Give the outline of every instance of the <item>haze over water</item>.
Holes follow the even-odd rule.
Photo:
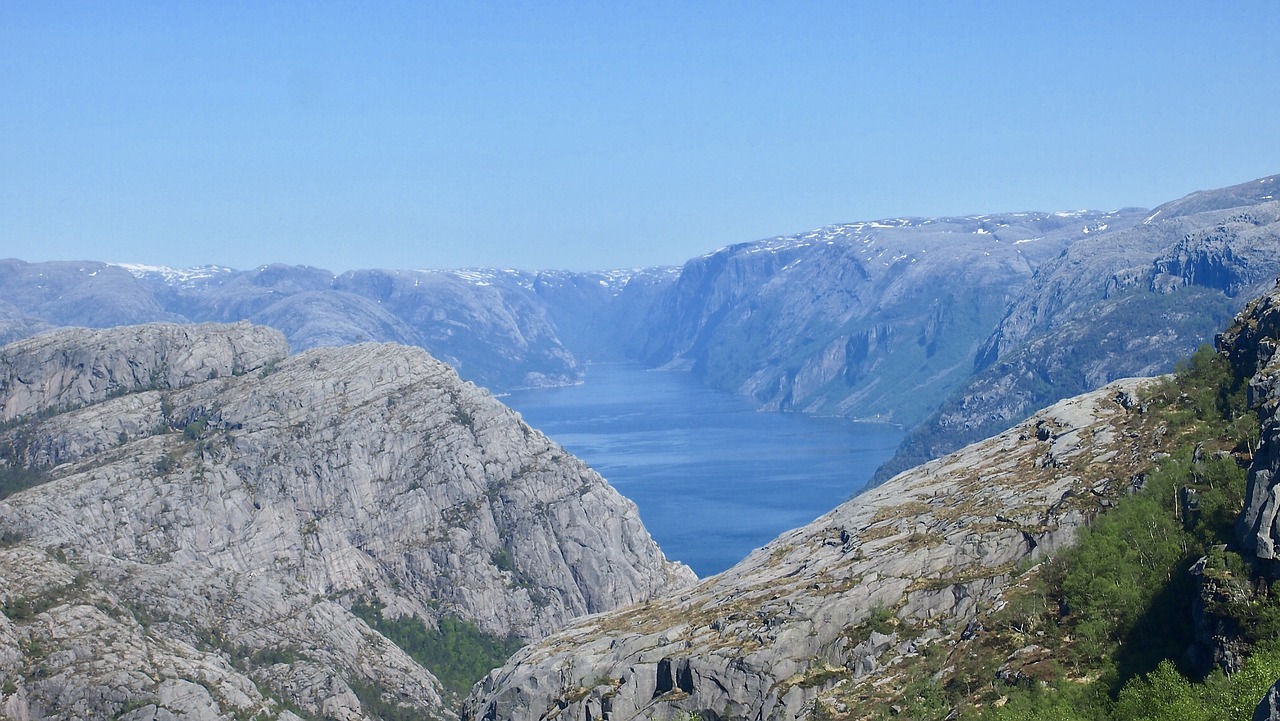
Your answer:
[[[644,523],[669,558],[685,562],[702,577],[723,571],[785,530],[804,525],[862,489],[879,464],[891,457],[904,433],[895,426],[802,415],[758,412],[747,399],[706,387],[686,373],[651,371],[627,364],[595,364],[589,367],[583,384],[571,387],[518,391],[502,399],[529,422],[589,464],[638,506]]]

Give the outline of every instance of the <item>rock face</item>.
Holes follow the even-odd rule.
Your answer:
[[[1236,325],[1219,339],[1220,346],[1228,355],[1239,372],[1253,374],[1249,386],[1249,404],[1257,410],[1260,423],[1259,444],[1249,471],[1245,505],[1237,525],[1237,534],[1243,551],[1261,559],[1274,575],[1280,566],[1277,550],[1280,537],[1280,419],[1276,413],[1280,391],[1280,357],[1275,353],[1280,339],[1280,285],[1272,292],[1256,300],[1240,316]]]
[[[1280,680],[1271,688],[1259,703],[1254,712],[1252,718],[1253,721],[1280,721]]]
[[[446,718],[452,714],[433,675],[351,613],[355,600],[377,601],[389,616],[415,615],[430,626],[446,615],[466,620],[493,634],[537,639],[577,616],[639,602],[694,580],[688,568],[667,562],[645,531],[634,508],[592,471],[421,349],[389,344],[316,349],[285,358],[286,340],[276,331],[242,324],[59,330],[0,349],[0,405],[8,422],[0,433],[0,484],[9,495],[0,505],[0,646],[0,676],[16,680],[0,701],[12,716],[38,718],[221,718],[295,709],[320,718],[369,718],[378,702]]]
[[[1279,175],[1219,190],[1196,193],[1158,208],[1134,226],[1089,235],[1046,264],[1020,292],[978,354],[973,376],[905,441],[899,455],[878,474],[880,478],[1000,430],[1049,402],[1097,387],[1116,378],[1169,372],[1173,363],[1213,337],[1247,301],[1266,291],[1280,271],[1280,201],[1274,200]]]
[[[109,397],[135,391],[177,389],[222,376],[239,375],[285,357],[289,349],[278,332],[242,323],[230,331],[222,326],[145,325],[124,329],[54,332],[20,344],[0,348],[0,423],[48,409],[71,409],[105,400]]]
[[[1039,266],[1089,234],[1138,222],[1144,211],[1131,209],[1114,213],[1019,213],[936,219],[899,219],[831,226],[809,233],[731,246],[686,263],[677,282],[662,295],[647,318],[636,354],[649,364],[686,367],[715,386],[751,396],[768,409],[810,411],[882,419],[913,425],[968,376],[978,349],[1013,297]]]
[[[813,700],[837,678],[867,676],[898,654],[913,653],[952,630],[962,629],[980,605],[995,599],[1020,564],[1073,540],[1077,530],[1115,495],[1126,493],[1150,457],[1151,429],[1136,397],[1143,380],[1126,380],[1055,405],[1005,433],[910,471],[844,504],[805,527],[786,533],[726,572],[687,589],[638,606],[582,619],[568,628],[522,650],[473,690],[463,717],[490,720],[675,718],[694,713],[704,719],[795,719],[811,714]],[[874,620],[886,613],[900,619],[897,628],[914,627],[911,635],[879,629]]]

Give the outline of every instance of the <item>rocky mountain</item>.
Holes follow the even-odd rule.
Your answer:
[[[793,719],[811,715],[813,700],[839,678],[866,676],[894,657],[940,643],[998,595],[1018,567],[1072,541],[1077,530],[1115,496],[1127,492],[1129,479],[1150,462],[1152,431],[1136,400],[1142,380],[1128,380],[1057,404],[1003,434],[905,473],[766,545],[729,570],[688,589],[628,609],[588,617],[518,653],[474,690],[463,716],[476,719],[607,718],[678,718],[693,713],[704,719]],[[878,609],[890,609],[914,632],[897,636],[869,631],[867,624]]]
[[[1273,578],[1280,576],[1280,554],[1276,553],[1280,540],[1280,465],[1280,418],[1277,414],[1277,401],[1280,397],[1280,356],[1276,352],[1280,336],[1280,289],[1259,299],[1244,318],[1218,340],[1220,345],[1236,367],[1248,370],[1250,379],[1248,391],[1249,404],[1258,410],[1260,421],[1257,450],[1250,468],[1244,508],[1237,525],[1238,540],[1242,550],[1265,564]]]
[[[808,411],[915,424],[969,375],[980,344],[1036,269],[1076,242],[1111,228],[1128,227],[1144,218],[1144,210],[1129,209],[1115,212],[1021,213],[933,219],[906,218],[832,226],[808,233],[731,246],[685,263],[677,282],[662,295],[648,315],[633,354],[650,364],[686,368],[715,386],[747,395],[769,409]]]
[[[959,718],[1022,719],[1221,718],[1274,708],[1275,693],[1262,697],[1280,671],[1280,650],[1274,644],[1276,602],[1265,589],[1275,577],[1275,547],[1280,538],[1275,492],[1280,424],[1275,417],[1280,311],[1280,286],[1248,307],[1219,341],[1221,353],[1197,354],[1179,379],[1127,379],[1057,403],[1007,431],[897,476],[800,529],[784,534],[723,574],[629,609],[590,616],[520,651],[474,688],[462,715],[470,719],[628,718],[777,719],[820,718]],[[1202,657],[1213,671],[1197,686],[1174,668]],[[1258,416],[1229,412],[1242,383]],[[1166,644],[1173,654],[1135,667],[1133,657]],[[1239,547],[1215,535],[1238,514]],[[1133,637],[1105,630],[1130,612]],[[1117,566],[1143,576],[1103,576]],[[1102,604],[1100,617],[1088,616],[1090,599]],[[1247,492],[1238,463],[1249,465]],[[1083,534],[1085,551],[1069,548]]]
[[[496,390],[577,382],[589,360],[621,360],[690,371],[712,386],[749,396],[763,408],[893,421],[916,430],[877,479],[1001,430],[1044,405],[1120,377],[1168,371],[1176,360],[1204,341],[1279,271],[1273,177],[1187,196],[1151,211],[1131,208],[1113,212],[1010,213],[949,218],[903,218],[830,226],[810,232],[729,246],[674,268],[588,273],[497,270],[437,271],[360,270],[337,275],[311,267],[265,266],[248,272],[212,267],[185,270],[95,263],[0,263],[0,339],[12,340],[58,325],[105,326],[156,320],[188,322],[249,320],[282,329],[294,350],[377,340],[423,346],[469,379]]]
[[[1125,381],[1054,405],[1011,430],[899,476],[799,530],[785,534],[724,574],[627,612],[590,617],[519,653],[475,689],[465,712],[472,718],[659,718],[694,714],[703,718],[955,718],[959,711],[938,698],[967,699],[974,718],[1220,718],[1247,715],[1280,671],[1274,639],[1274,600],[1265,589],[1275,577],[1275,546],[1280,534],[1274,499],[1280,433],[1274,416],[1280,295],[1279,285],[1247,307],[1218,339],[1220,354],[1197,353],[1177,380]],[[1070,569],[1082,563],[1148,566],[1145,594],[1152,606],[1135,608],[1138,637],[1120,636],[1101,680],[1076,666],[1099,652],[1080,638],[1099,633],[1077,604],[1101,596],[1107,618],[1125,613],[1100,568]],[[1105,675],[1169,640],[1172,663],[1149,661],[1135,675],[1107,681]],[[1173,667],[1203,662],[1229,670],[1192,683]],[[1107,528],[1087,534],[1084,551],[1063,551],[1084,525],[1103,514]],[[1222,543],[1215,528],[1237,515],[1238,543]],[[1094,586],[1045,590],[1073,573]],[[1084,688],[1126,681],[1100,702]],[[1248,488],[1231,489],[1238,462],[1248,465]],[[1275,705],[1273,691],[1259,705],[1260,719]],[[1132,550],[1124,561],[1112,560],[1116,543]],[[1192,564],[1188,547],[1207,554]],[[1156,629],[1168,639],[1141,638]],[[1164,544],[1167,560],[1152,557]],[[1236,405],[1258,411],[1238,416]]]
[[[475,638],[539,638],[581,615],[637,603],[693,581],[690,570],[667,561],[645,531],[634,506],[588,469],[492,398],[420,349],[386,343],[317,348],[291,356],[280,332],[241,323],[57,330],[0,348],[0,712],[10,718],[452,718],[449,692],[436,677],[445,667],[428,668],[372,627],[385,623],[429,633],[468,627]]]
[[[1083,238],[1044,265],[1005,310],[1004,317],[978,353],[972,377],[907,439],[897,458],[886,464],[879,479],[999,430],[1049,402],[1100,386],[1118,377],[1168,372],[1176,361],[1213,337],[1248,300],[1267,290],[1280,271],[1280,202],[1275,199],[1278,175],[1219,190],[1198,192],[1150,211],[1138,224]]]
[[[148,322],[231,322],[244,320],[281,329],[294,351],[372,341],[422,346],[476,383],[499,390],[579,382],[583,358],[617,358],[622,335],[648,307],[652,297],[675,278],[669,269],[591,273],[499,271],[411,271],[359,270],[338,275],[313,267],[272,265],[247,271],[211,266],[184,270],[93,261],[32,263],[12,259],[0,261],[0,288],[7,300],[0,303],[0,341],[11,341],[59,326],[108,327]]]

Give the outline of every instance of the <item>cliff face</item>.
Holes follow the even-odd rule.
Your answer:
[[[1280,285],[1268,294],[1253,302],[1238,318],[1237,324],[1219,339],[1220,346],[1228,355],[1239,372],[1252,375],[1249,387],[1249,404],[1257,410],[1260,423],[1259,444],[1249,471],[1245,507],[1237,525],[1237,533],[1243,552],[1263,561],[1273,575],[1279,569],[1277,547],[1280,542],[1280,417],[1276,414],[1280,403],[1280,356],[1276,352],[1280,336]]]
[[[475,719],[537,719],[664,718],[696,713],[703,719],[793,719],[812,713],[812,701],[840,679],[867,677],[895,657],[918,652],[959,632],[981,606],[994,600],[1022,564],[1073,540],[1075,532],[1115,496],[1127,493],[1160,439],[1136,397],[1142,380],[1127,380],[1057,404],[1007,432],[903,474],[842,505],[807,526],[780,536],[733,568],[694,587],[631,608],[581,619],[565,630],[523,649],[474,689],[463,716]],[[898,635],[878,632],[873,618],[886,612],[899,617]]]
[[[1136,223],[1143,213],[1134,209],[1112,213],[1020,213],[940,219],[899,219],[828,227],[809,233],[732,246],[687,262],[675,284],[660,297],[640,330],[634,353],[648,363],[687,368],[717,387],[748,395],[769,409],[798,410],[887,419],[913,425],[970,374],[979,345],[1003,315],[1008,303],[1040,265],[1092,233]]]
[[[1046,263],[1010,304],[1001,322],[979,351],[973,375],[910,435],[898,457],[887,464],[879,478],[1004,428],[1049,402],[1097,387],[1115,378],[1168,372],[1176,361],[1210,340],[1248,300],[1266,291],[1280,270],[1280,203],[1273,199],[1278,175],[1225,189],[1197,193],[1154,210],[1137,226],[1108,232],[1076,242],[1058,258]]]
[[[635,508],[589,469],[420,348],[365,344],[285,356],[286,341],[276,332],[243,324],[234,326],[146,326],[105,331],[61,330],[1,350],[0,405],[8,422],[0,434],[0,477],[11,494],[0,502],[0,577],[23,580],[1,590],[0,665],[17,687],[2,700],[32,717],[89,717],[137,712],[148,703],[175,715],[190,708],[209,718],[288,707],[326,718],[367,718],[376,700],[449,717],[436,678],[347,610],[362,597],[383,604],[387,616],[415,615],[431,626],[446,615],[464,619],[491,633],[536,639],[577,616],[638,602],[693,580],[687,568],[667,562],[641,525]]]

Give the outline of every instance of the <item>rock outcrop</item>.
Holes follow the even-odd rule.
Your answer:
[[[0,349],[0,423],[49,410],[72,409],[131,392],[180,389],[204,381],[256,371],[287,356],[289,348],[277,331],[242,323],[230,331],[223,326],[153,324],[122,329],[57,331]]]
[[[672,718],[695,713],[703,719],[795,719],[813,713],[812,702],[838,680],[864,677],[965,627],[980,607],[996,598],[1019,566],[1073,540],[1078,528],[1140,480],[1160,437],[1138,399],[1143,380],[1124,380],[1092,393],[1062,401],[1007,432],[903,474],[847,502],[807,526],[782,535],[728,571],[691,588],[620,611],[588,617],[518,653],[474,689],[463,717],[478,720]],[[889,616],[898,619],[892,628],[877,625]]]
[[[538,639],[578,616],[643,601],[694,580],[687,568],[667,562],[642,526],[635,508],[580,462],[423,350],[385,343],[316,349],[285,358],[286,340],[276,331],[242,324],[55,331],[0,349],[0,405],[7,420],[0,437],[0,516],[0,677],[12,679],[0,702],[14,717],[229,718],[263,711],[345,719],[370,718],[379,704],[445,718],[452,715],[436,677],[349,611],[357,600],[384,606],[384,616],[415,616],[431,628],[445,615],[462,619],[492,634]]]
[[[1280,417],[1276,414],[1280,401],[1280,356],[1276,352],[1280,337],[1280,284],[1273,291],[1253,302],[1238,318],[1231,330],[1219,337],[1219,345],[1232,361],[1232,365],[1244,376],[1252,376],[1249,385],[1249,404],[1257,411],[1260,423],[1259,442],[1250,468],[1244,508],[1237,525],[1237,534],[1243,551],[1262,561],[1274,576],[1280,568],[1277,546],[1280,542]]]
[[[1268,691],[1255,709],[1252,717],[1252,721],[1280,721],[1280,680]]]

